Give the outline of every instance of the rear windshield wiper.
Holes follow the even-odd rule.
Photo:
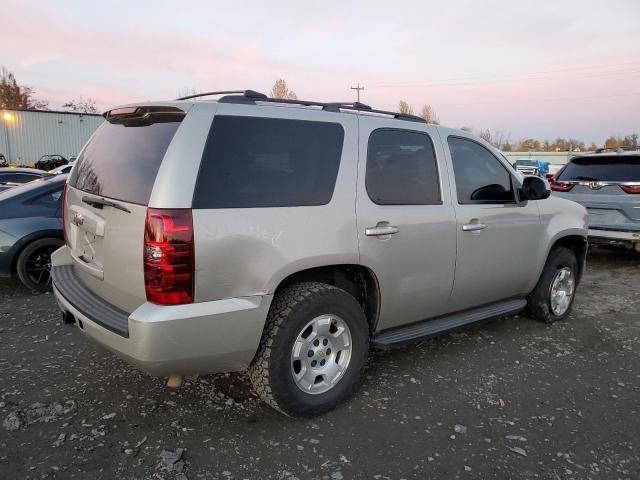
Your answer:
[[[105,206],[109,206],[120,210],[125,212],[130,213],[130,210],[124,206],[115,202],[102,198],[98,198],[94,197],[84,196],[82,198],[82,202],[99,209],[101,209]]]

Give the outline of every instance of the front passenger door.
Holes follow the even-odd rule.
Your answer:
[[[536,202],[518,202],[517,190],[519,183],[503,162],[486,147],[473,139],[460,136],[448,136],[447,142],[453,173],[452,188],[455,192],[455,205],[457,229],[457,259],[452,301],[455,310],[461,310],[514,297],[522,297],[526,295],[532,272],[537,271],[538,245],[542,232],[542,226]]]

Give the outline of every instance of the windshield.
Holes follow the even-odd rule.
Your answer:
[[[537,161],[529,160],[517,160],[516,165],[519,166],[537,166]]]
[[[579,158],[573,159],[560,174],[558,178],[559,181],[597,181],[620,182],[640,182],[640,156],[603,155],[603,156]]]

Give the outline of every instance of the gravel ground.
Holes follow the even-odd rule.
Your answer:
[[[61,325],[52,295],[30,295],[16,281],[0,282],[0,466],[0,479],[72,478],[87,479],[238,479],[459,478],[640,479],[640,260],[636,255],[608,254],[591,257],[573,315],[566,321],[549,326],[514,316],[396,350],[373,353],[360,388],[354,398],[340,409],[313,420],[291,420],[255,400],[241,374],[193,378],[176,392],[165,388],[162,380],[142,374],[86,340],[76,328]]]

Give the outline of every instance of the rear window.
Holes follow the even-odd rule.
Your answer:
[[[586,158],[576,158],[570,161],[561,172],[558,178],[561,181],[573,181],[577,180],[592,181],[633,182],[640,182],[640,156],[617,156],[602,156]]]
[[[144,121],[131,119],[116,123],[106,121],[99,127],[94,136],[77,160],[78,164],[70,181],[70,185],[85,192],[141,205],[148,204],[151,193],[162,159],[180,124],[181,116],[176,116],[157,118],[154,124],[154,114],[147,114]]]
[[[203,155],[192,207],[202,209],[272,207],[311,206],[328,204],[331,199],[335,186],[343,144],[344,131],[341,125],[336,123],[253,117],[215,116]]]

